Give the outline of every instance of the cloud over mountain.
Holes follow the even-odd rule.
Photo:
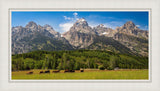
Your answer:
[[[78,17],[78,13],[75,12],[75,14],[74,12],[72,17],[64,16],[63,16],[65,20],[65,23],[63,23],[59,24],[60,29],[62,30],[61,33],[63,33],[69,31],[69,30],[71,27],[72,25],[73,27],[74,22],[78,20],[79,18]]]

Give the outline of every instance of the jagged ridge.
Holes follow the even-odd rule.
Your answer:
[[[90,49],[107,50],[122,53],[132,53],[141,55],[146,56],[148,55],[148,31],[145,31],[141,30],[137,27],[135,25],[132,21],[126,22],[123,26],[119,27],[114,30],[110,28],[105,27],[103,24],[98,25],[97,27],[91,28],[87,22],[83,17],[75,22],[68,32],[64,33],[62,38],[60,33],[55,31],[50,25],[47,25],[41,26],[32,21],[28,23],[25,27],[20,26],[12,28],[12,52],[13,54],[18,53],[25,53],[34,50],[62,50],[83,49]],[[138,51],[140,52],[135,51],[139,47],[142,49]],[[35,40],[39,40],[37,41],[35,43]],[[41,42],[43,39],[43,43]],[[144,40],[145,42],[141,41]]]

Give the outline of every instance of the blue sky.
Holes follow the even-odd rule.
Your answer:
[[[75,23],[77,19],[81,18],[85,18],[88,23],[91,27],[94,27],[100,24],[104,24],[107,27],[114,29],[117,27],[119,27],[126,23],[128,21],[133,21],[137,27],[144,30],[148,30],[148,25],[149,19],[148,12],[146,11],[58,11],[60,12],[56,11],[12,11],[12,27],[19,26],[25,26],[28,22],[33,21],[42,26],[46,24],[47,24],[51,25],[54,29],[55,30],[61,33],[63,33],[69,30],[70,27]]]

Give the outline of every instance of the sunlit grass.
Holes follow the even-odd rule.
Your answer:
[[[106,70],[84,70],[84,72],[81,72],[77,71],[73,73],[64,73],[64,71],[62,71],[59,73],[47,73],[39,74],[39,71],[41,70],[31,70],[35,73],[31,74],[25,74],[29,71],[24,71],[12,72],[12,79],[16,79],[19,80],[17,79],[23,80],[24,78],[24,80],[28,79],[29,81],[29,79],[42,80],[40,79],[46,80],[44,79],[50,80],[54,80],[52,79],[57,80],[68,80],[73,79],[71,80],[77,79],[75,80],[82,79],[80,80],[84,79],[87,80],[91,79],[94,80],[92,79],[98,80],[102,79],[107,80],[113,79],[118,80],[124,79],[131,80],[137,79],[138,80],[147,80],[148,78],[148,70],[146,69],[142,70],[110,70],[112,71]]]

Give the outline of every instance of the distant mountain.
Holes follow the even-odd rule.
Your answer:
[[[141,30],[136,26],[135,25],[132,21],[128,21],[130,22],[126,22],[123,26],[116,29],[117,33],[113,36],[113,40],[114,39],[118,41],[122,44],[129,48],[132,52],[145,56],[148,56],[148,31]]]
[[[114,30],[110,28],[105,27],[103,24],[101,24],[93,28],[90,27],[87,22],[84,18],[80,18],[82,19],[77,20],[69,30],[61,35],[60,33],[55,31],[50,25],[46,25],[42,26],[38,25],[32,21],[28,23],[25,27],[20,26],[12,28],[12,54],[26,53],[27,52],[35,50],[46,50],[50,51],[59,50],[71,50],[80,49],[99,50],[105,50],[114,52],[118,53],[131,54],[135,55],[148,56],[148,31],[145,31],[140,29],[131,21],[126,22],[123,26],[119,27],[118,27]]]
[[[117,31],[114,30],[110,28],[105,27],[103,24],[102,24],[98,25],[98,26],[93,28],[93,29],[97,35],[98,33],[99,36],[103,36],[103,35],[107,37],[113,37],[114,35]]]
[[[116,30],[120,33],[125,33],[123,34],[131,35],[137,37],[146,38],[147,40],[148,36],[148,31],[145,31],[138,28],[132,21],[129,21],[125,23],[122,27],[118,27]]]
[[[49,50],[47,51],[56,50],[69,50],[73,49],[71,45],[70,45],[66,39],[59,37],[61,36],[60,33],[56,32],[52,27],[48,25],[42,26],[36,24],[36,23],[32,21],[30,22],[24,27],[21,26],[15,27],[12,28],[12,54],[16,54],[29,52],[35,50]]]
[[[36,33],[38,33],[43,34],[43,35],[51,38],[55,38],[60,37],[60,33],[56,32],[51,26],[47,25],[46,25],[43,27],[39,25],[38,25],[34,22],[32,21],[30,22],[24,27],[21,26],[15,27],[12,28],[12,40],[16,40],[17,41],[23,38],[24,37],[28,36],[33,35]]]

